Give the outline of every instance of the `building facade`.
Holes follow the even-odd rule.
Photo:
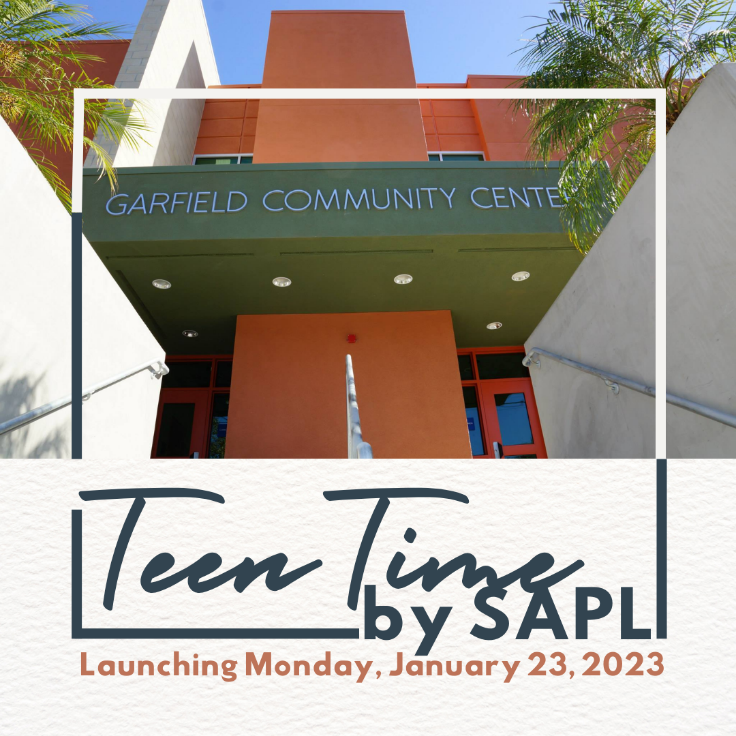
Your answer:
[[[83,391],[82,456],[89,459],[196,458],[339,458],[365,455],[368,442],[375,458],[645,458],[654,456],[654,169],[650,163],[585,259],[573,248],[560,223],[556,161],[545,168],[529,161],[526,123],[506,101],[440,99],[433,88],[513,87],[517,78],[469,75],[464,83],[436,85],[416,81],[403,12],[277,12],[272,15],[262,82],[236,85],[237,99],[221,86],[201,0],[148,0],[132,40],[88,49],[101,56],[94,73],[124,89],[213,89],[212,99],[146,100],[147,145],[134,149],[97,139],[110,152],[120,184],[114,193],[87,156],[83,196]],[[7,457],[70,457],[71,449],[68,257],[57,243],[68,235],[68,216],[8,127],[0,123],[0,144],[15,175],[2,181],[0,211],[5,245],[22,239],[24,248],[7,250],[0,315],[5,357],[0,369],[0,455]],[[260,100],[259,88],[423,88],[429,97],[418,100]],[[669,419],[683,437],[697,414],[681,411]],[[683,120],[700,120],[706,93],[700,90]],[[25,300],[29,269],[40,286],[29,310]],[[361,433],[348,431],[357,416],[351,392],[357,386]],[[71,160],[59,159],[59,174],[71,181]],[[718,78],[710,73],[702,88],[718,92]],[[685,181],[672,180],[667,189],[679,192]]]
[[[203,105],[190,160],[175,165],[119,168],[120,189],[115,196],[89,171],[84,192],[85,235],[165,351],[170,372],[163,380],[151,457],[345,458],[345,356],[351,354],[357,383],[363,435],[378,458],[547,457],[528,367],[523,366],[524,342],[581,261],[559,223],[555,168],[538,169],[527,163],[526,125],[505,102],[454,100],[257,100],[258,87],[433,87],[416,83],[404,12],[273,12],[262,83],[237,85],[254,91],[254,100],[209,100]],[[461,87],[507,87],[514,78],[471,76]]]

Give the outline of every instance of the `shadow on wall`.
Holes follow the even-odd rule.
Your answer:
[[[159,145],[152,165],[157,166],[190,164],[196,142],[196,132],[192,140],[191,131],[197,132],[204,107],[204,100],[171,100],[162,128],[161,141],[165,145]],[[192,43],[180,76],[175,88],[205,88],[205,84],[195,44]],[[181,123],[188,117],[192,118],[193,125],[185,126]],[[190,136],[186,135],[186,130],[190,131]]]
[[[49,458],[66,458],[70,456],[70,427],[68,423],[45,434],[39,428],[44,421],[54,421],[48,417],[45,417],[27,426],[0,436],[0,458],[34,459]],[[0,422],[8,421],[44,404],[37,396],[38,389],[44,382],[46,374],[42,374],[34,380],[27,376],[11,379],[0,383]],[[60,411],[70,412],[68,408]]]

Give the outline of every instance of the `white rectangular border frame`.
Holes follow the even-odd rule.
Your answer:
[[[89,99],[147,100],[154,99],[257,99],[261,100],[404,99],[461,99],[502,100],[525,99],[654,99],[656,103],[655,216],[655,413],[655,446],[657,459],[666,459],[666,116],[666,89],[530,89],[508,88],[481,89],[459,88],[357,88],[345,89],[329,88],[280,89],[276,88],[162,89],[78,89],[74,89],[74,122],[72,189],[72,214],[82,214],[84,100]]]

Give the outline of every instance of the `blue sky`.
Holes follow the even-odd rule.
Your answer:
[[[323,9],[388,9],[405,11],[418,82],[464,82],[468,74],[495,74],[518,73],[519,54],[513,54],[523,43],[528,28],[540,22],[531,16],[544,16],[553,3],[548,0],[297,0],[203,0],[222,84],[259,83],[262,77],[270,14],[272,10]],[[98,21],[128,25],[130,36],[145,6],[145,0],[87,0],[88,9]]]

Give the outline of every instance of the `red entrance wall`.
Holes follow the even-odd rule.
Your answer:
[[[262,84],[263,88],[414,88],[416,83],[404,11],[277,11],[272,13]],[[397,161],[427,161],[427,152],[420,108],[417,100],[264,101],[260,105],[254,152],[254,163]]]
[[[242,315],[238,317],[234,352],[226,456],[230,458],[347,458],[347,439],[345,385],[345,354],[352,354],[364,441],[371,443],[376,458],[471,458],[471,453],[450,311],[411,312],[284,315]],[[356,334],[357,342],[349,345],[347,335]]]

